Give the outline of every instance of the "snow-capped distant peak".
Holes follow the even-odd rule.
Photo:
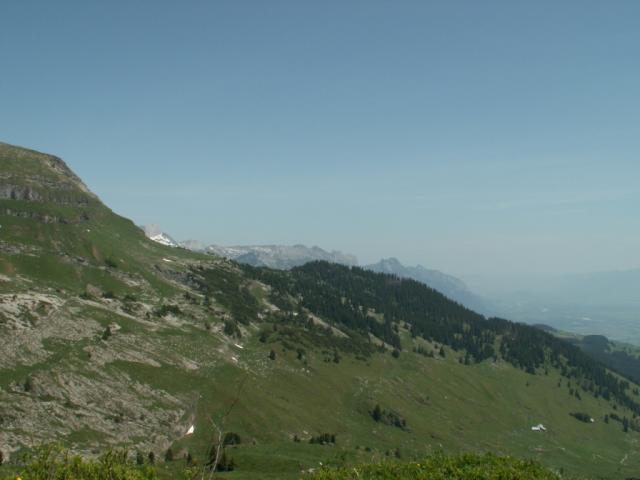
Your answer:
[[[169,236],[163,233],[160,233],[160,234],[149,237],[152,240],[156,242],[167,246],[176,247],[177,245]]]
[[[170,236],[162,231],[158,225],[148,225],[143,227],[146,236],[151,240],[163,245],[173,247],[177,247],[178,243]]]

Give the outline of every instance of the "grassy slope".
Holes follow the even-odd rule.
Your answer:
[[[0,240],[10,245],[24,246],[26,255],[10,255],[0,250],[0,274],[13,276],[22,275],[35,282],[38,287],[45,286],[75,290],[84,289],[87,283],[119,293],[131,292],[132,288],[124,283],[123,279],[106,271],[110,262],[114,262],[119,272],[140,280],[162,293],[175,292],[168,283],[158,279],[153,270],[153,265],[159,263],[167,256],[188,260],[201,259],[202,256],[179,249],[171,249],[147,240],[143,232],[128,219],[115,214],[87,190],[71,172],[59,171],[46,167],[46,161],[56,161],[54,157],[0,143],[0,162],[5,179],[0,183],[30,188],[42,196],[42,201],[30,201],[22,199],[0,199]],[[42,221],[43,216],[65,220],[61,221]],[[73,261],[70,257],[82,259],[83,263]]]
[[[177,295],[183,288],[159,274],[155,266],[183,270],[188,263],[211,262],[209,258],[151,243],[133,223],[114,214],[101,204],[90,200],[83,208],[90,219],[71,223],[46,223],[13,215],[0,215],[0,241],[28,247],[20,254],[0,252],[0,273],[10,280],[0,280],[0,293],[54,289],[60,289],[74,316],[92,318],[104,327],[114,320],[124,329],[107,343],[90,338],[79,341],[50,341],[45,345],[52,355],[44,362],[0,372],[2,389],[37,371],[46,372],[54,364],[79,376],[96,376],[87,365],[85,347],[90,344],[106,350],[116,350],[125,333],[143,335],[145,340],[163,345],[169,351],[192,358],[202,366],[190,371],[161,360],[162,368],[119,359],[105,365],[104,372],[114,377],[125,374],[142,383],[174,394],[184,401],[186,412],[177,429],[188,426],[195,417],[196,435],[175,440],[174,448],[179,454],[189,450],[201,462],[211,438],[210,416],[216,417],[233,402],[241,378],[247,377],[238,402],[228,420],[227,429],[240,433],[245,443],[231,450],[239,469],[223,476],[230,478],[298,478],[301,471],[323,464],[338,465],[385,459],[385,453],[398,448],[405,458],[420,457],[438,450],[506,453],[539,460],[547,465],[587,475],[622,478],[640,470],[640,456],[636,451],[638,433],[623,434],[619,423],[602,423],[603,415],[612,411],[611,404],[583,393],[581,401],[569,395],[565,378],[558,388],[558,374],[552,371],[549,376],[531,376],[504,363],[464,366],[458,363],[458,356],[449,350],[445,359],[424,357],[410,352],[409,336],[404,334],[405,352],[397,360],[388,355],[375,355],[366,363],[346,354],[340,364],[325,362],[321,351],[309,352],[307,366],[295,358],[295,352],[283,352],[280,346],[258,343],[255,327],[251,326],[242,340],[244,350],[233,346],[235,340],[206,332],[198,319],[181,328],[165,326],[151,330],[142,322],[111,312],[103,300],[103,309],[88,306],[76,297],[90,284],[121,297],[128,292],[157,303]],[[0,199],[0,212],[7,208],[37,215],[45,214],[77,218],[79,207]],[[406,417],[409,431],[375,423],[367,412],[377,403]],[[81,429],[59,440],[77,447],[102,440],[100,433]],[[337,433],[337,446],[326,446],[292,442],[294,434],[305,440],[322,432]],[[597,420],[594,424],[580,423],[568,415],[573,411],[586,411]],[[42,175],[37,163],[27,172],[7,163],[19,174]],[[545,433],[531,432],[530,426],[542,422],[550,429]],[[266,357],[272,347],[279,353],[275,362]],[[70,255],[84,258],[83,265],[69,260]],[[181,468],[182,462],[173,462],[168,470]],[[135,449],[136,438],[123,443]],[[117,268],[107,266],[107,258],[117,263]],[[218,325],[221,319],[210,315],[211,322]],[[618,414],[631,416],[621,409]]]
[[[491,452],[535,459],[552,467],[586,475],[620,478],[640,469],[640,456],[636,448],[638,434],[623,434],[617,422],[605,424],[601,418],[612,409],[607,403],[584,394],[581,401],[569,395],[565,379],[561,388],[557,386],[559,375],[530,376],[505,364],[462,366],[451,353],[444,359],[431,359],[408,353],[396,360],[389,355],[373,357],[369,363],[347,357],[338,366],[315,356],[309,360],[309,373],[303,372],[301,363],[292,352],[279,354],[274,362],[266,359],[267,349],[254,340],[235,353],[242,365],[259,374],[249,373],[239,403],[229,418],[227,429],[239,433],[246,442],[232,451],[240,469],[225,476],[232,478],[297,478],[300,471],[326,464],[375,461],[384,458],[387,451],[398,448],[405,457],[419,457],[443,449],[448,452]],[[196,434],[175,443],[176,452],[183,448],[201,459],[211,435],[207,416],[214,416],[232,402],[242,372],[228,365],[186,376],[168,370],[153,372],[135,365],[127,365],[128,371],[168,389],[181,389],[202,395],[197,401]],[[377,403],[400,412],[407,420],[410,432],[373,422],[367,412]],[[337,446],[323,446],[292,442],[294,434],[304,439],[324,432],[337,433]],[[568,415],[573,411],[587,411],[597,420],[592,424],[581,423]],[[549,428],[546,433],[531,432],[530,426],[542,422]],[[205,349],[195,335],[188,343]]]
[[[581,335],[551,328],[550,332],[560,338],[562,338],[577,346],[590,356],[603,364],[634,382],[640,381],[640,348],[636,345],[626,343],[618,341],[613,341],[604,336],[596,335]]]
[[[337,470],[323,470],[312,476],[309,480],[457,480],[493,480],[497,479],[524,480],[559,480],[559,476],[532,462],[505,457],[465,455],[450,457],[438,455],[412,462],[384,462],[377,464],[364,465]]]

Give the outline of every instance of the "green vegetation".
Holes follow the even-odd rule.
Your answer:
[[[388,425],[394,426],[398,428],[405,429],[407,428],[406,420],[401,416],[397,413],[392,411],[388,411],[381,408],[379,404],[376,405],[371,412],[371,416],[374,421]]]
[[[637,347],[617,342],[612,342],[602,335],[587,335],[582,337],[574,336],[566,336],[567,340],[579,347],[591,357],[634,382],[640,382],[640,349]]]
[[[334,434],[324,433],[317,436],[312,437],[309,441],[310,444],[320,444],[324,445],[331,444],[335,444],[336,442],[336,435]]]
[[[201,267],[194,270],[190,279],[195,283],[197,287],[208,299],[212,295],[223,307],[227,308],[235,320],[243,324],[247,324],[256,319],[260,308],[258,301],[251,291],[250,285],[232,269],[222,267],[214,268],[205,268]]]
[[[179,306],[175,305],[162,305],[154,311],[155,316],[162,317],[169,314],[176,316],[181,316],[182,312]]]
[[[86,460],[57,448],[49,447],[41,450],[34,456],[25,458],[25,467],[19,468],[18,473],[5,478],[5,480],[14,480],[18,478],[24,480],[158,480],[157,472],[151,467],[143,465],[135,466],[130,462],[127,451],[109,451],[96,460]]]
[[[589,414],[582,412],[571,412],[570,415],[580,421],[586,423],[590,423],[592,419],[592,418]]]
[[[565,477],[561,477],[534,462],[520,460],[509,457],[500,457],[492,455],[463,455],[455,457],[448,457],[440,455],[409,463],[389,462],[338,469],[323,469],[319,472],[307,477],[310,480],[497,480],[501,479],[516,480],[558,480]]]
[[[300,298],[303,306],[317,315],[329,319],[332,324],[348,328],[353,333],[351,340],[352,348],[369,341],[372,334],[396,350],[403,349],[398,325],[408,324],[412,336],[447,345],[455,351],[465,351],[465,364],[476,363],[500,357],[531,375],[551,366],[561,371],[563,376],[576,379],[584,389],[598,397],[613,398],[639,415],[640,405],[630,390],[630,383],[616,377],[578,348],[546,332],[531,326],[496,318],[487,319],[450,300],[438,292],[418,282],[372,272],[359,268],[321,262],[312,262],[288,272],[284,272],[246,267],[247,272],[273,287],[273,302],[282,304],[286,297]],[[444,349],[440,348],[440,355],[444,357]]]
[[[120,464],[134,480],[154,463],[159,479],[179,479],[186,467],[201,468],[211,461],[211,446],[223,443],[220,477],[238,480],[261,479],[293,480],[321,463],[336,468],[325,475],[349,474],[356,465],[374,463],[402,472],[413,464],[385,463],[392,458],[417,459],[440,451],[508,454],[574,473],[614,479],[628,478],[640,470],[638,388],[560,339],[529,327],[498,319],[485,319],[416,282],[325,263],[315,263],[286,272],[241,267],[218,258],[154,244],[133,223],[112,213],[64,170],[45,167],[52,158],[0,147],[0,158],[16,197],[0,199],[0,338],[8,339],[0,368],[0,449],[5,453],[0,475],[22,471],[14,445],[26,450],[56,439],[76,452],[97,452],[111,444],[132,450],[131,459]],[[571,412],[588,412],[596,421],[586,423],[569,416]],[[530,427],[543,422],[548,430],[534,433]],[[496,459],[494,463],[507,465],[519,461]],[[358,472],[375,471],[373,467],[355,467]],[[194,424],[194,434],[184,434]]]

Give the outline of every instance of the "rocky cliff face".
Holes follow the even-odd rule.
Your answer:
[[[180,354],[162,338],[165,330],[187,336],[192,328],[212,335],[223,327],[218,324],[205,331],[204,321],[215,315],[220,319],[224,314],[212,295],[206,311],[197,304],[198,293],[190,286],[189,272],[204,260],[208,266],[221,260],[159,245],[147,240],[141,231],[130,221],[111,212],[59,158],[0,143],[0,448],[6,460],[13,458],[19,448],[59,441],[82,453],[140,438],[140,448],[160,454],[182,431],[188,420],[189,396],[179,392],[170,392],[135,375],[145,369],[175,368],[179,372],[192,372],[201,360],[190,354]],[[174,315],[160,310],[165,301],[172,303]],[[207,336],[207,349],[213,344]]]
[[[0,173],[0,199],[21,200],[32,202],[48,202],[60,205],[87,205],[99,203],[98,199],[87,187],[69,168],[64,161],[57,157],[5,144],[0,142],[0,161],[3,167]]]

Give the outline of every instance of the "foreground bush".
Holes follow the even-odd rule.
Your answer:
[[[462,456],[449,457],[440,455],[427,458],[421,461],[408,463],[389,462],[337,469],[338,470],[324,469],[312,475],[307,476],[304,480],[557,480],[561,478],[535,462],[505,457],[500,457],[488,454],[483,456],[467,454]]]
[[[42,450],[34,456],[25,459],[25,465],[17,476],[5,477],[5,480],[14,480],[18,477],[22,480],[157,480],[158,478],[153,468],[149,466],[135,467],[129,461],[126,451],[109,452],[96,460],[85,460],[77,456],[73,456],[66,452],[56,448],[48,448]]]

